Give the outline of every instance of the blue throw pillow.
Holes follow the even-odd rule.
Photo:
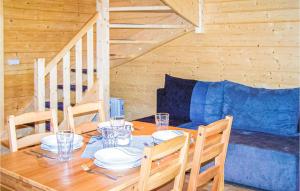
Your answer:
[[[227,115],[231,115],[234,117],[233,124],[233,128],[246,130],[263,132],[281,135],[294,135],[298,133],[299,101],[299,88],[289,89],[274,89],[254,88],[232,82],[226,81],[224,87],[224,97],[223,116]]]
[[[196,82],[195,80],[190,80],[178,78],[167,75],[166,74],[165,81],[165,103],[161,103],[162,107],[160,107],[162,111],[159,112],[166,112],[170,114],[170,118],[175,119],[180,119],[189,121],[190,107],[192,92]]]
[[[193,90],[191,101],[190,113],[190,117],[191,121],[196,122],[200,122],[204,124],[209,124],[222,118],[223,99],[224,83],[222,82],[210,82],[198,81],[195,86]]]

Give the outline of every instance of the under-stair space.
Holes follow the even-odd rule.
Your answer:
[[[164,44],[183,35],[188,32],[194,30],[194,25],[186,19],[190,17],[182,18],[180,10],[173,10],[169,2],[166,4],[161,1],[157,0],[149,2],[145,0],[139,1],[112,1],[104,0],[101,2],[97,2],[97,10],[94,15],[68,43],[51,60],[47,62],[42,58],[37,58],[35,62],[35,95],[31,102],[28,106],[19,112],[22,113],[37,110],[41,111],[52,108],[57,109],[59,122],[62,127],[64,121],[65,111],[66,107],[82,103],[104,99],[106,111],[106,116],[109,117],[109,68],[118,66],[127,63]],[[40,126],[34,131],[45,132],[45,126]],[[129,70],[127,75],[134,75]],[[91,119],[95,116],[87,116]],[[87,121],[86,117],[81,121]]]

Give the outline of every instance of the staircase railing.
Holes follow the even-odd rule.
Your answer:
[[[94,25],[97,23],[101,23],[100,13],[98,11],[81,29],[59,52],[45,67],[45,58],[39,58],[35,60],[35,80],[34,78],[35,84],[34,92],[35,100],[35,109],[39,111],[44,111],[46,98],[45,94],[46,90],[46,79],[49,79],[49,94],[50,108],[58,109],[58,80],[62,78],[63,86],[63,104],[64,116],[66,116],[65,112],[67,107],[71,105],[70,93],[70,89],[71,83],[70,84],[71,60],[71,52],[74,48],[75,62],[75,76],[76,82],[75,86],[76,104],[82,101],[83,93],[83,80],[82,75],[83,55],[82,44],[83,38],[86,34],[86,52],[87,58],[86,62],[87,68],[87,90],[91,89],[94,84],[94,61],[95,63],[94,54]],[[45,126],[38,126],[35,131],[41,132],[45,131]],[[62,62],[62,74],[58,74],[58,65]],[[98,73],[97,76],[100,76],[100,70],[97,70]],[[100,30],[100,28],[96,26],[96,30]],[[102,60],[97,60],[100,62]],[[99,64],[97,62],[97,67]]]

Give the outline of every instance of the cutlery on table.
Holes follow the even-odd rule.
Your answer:
[[[44,157],[47,158],[52,159],[56,159],[56,158],[43,153],[37,151],[31,150],[29,151],[34,154],[40,158]]]
[[[81,167],[85,172],[96,174],[102,175],[106,176],[106,177],[111,179],[113,180],[117,180],[118,177],[112,175],[99,171],[91,169],[87,164],[82,164]]]
[[[119,147],[115,147],[115,149],[119,150],[126,154],[133,156],[136,156],[144,154],[141,152],[134,152],[130,150],[125,149],[127,148]]]

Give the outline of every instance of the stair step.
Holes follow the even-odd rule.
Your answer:
[[[64,106],[63,102],[58,102],[58,108],[57,109],[61,111],[63,111],[64,107]],[[46,101],[45,103],[45,107],[49,109],[50,107],[50,101]],[[74,106],[76,104],[72,104],[71,102],[71,106]]]
[[[75,84],[71,84],[70,86],[70,90],[72,91],[76,91],[76,85]],[[84,86],[83,84],[82,89],[84,93],[86,91],[88,87],[85,85]],[[63,85],[60,84],[58,85],[57,86],[58,89],[63,89]]]
[[[127,12],[144,11],[151,11],[149,12],[158,11],[171,11],[172,9],[170,7],[166,6],[126,6],[122,7],[110,7],[110,12],[125,12],[129,11]]]
[[[85,74],[87,74],[87,69],[82,69],[82,73]],[[71,71],[72,72],[76,72],[76,69],[72,68]],[[94,72],[97,72],[96,68],[95,70],[94,68]]]
[[[186,28],[186,25],[176,25],[160,24],[110,24],[110,28],[116,28],[123,29],[121,28],[128,29],[182,29]]]
[[[159,41],[147,40],[149,41],[145,40],[129,40],[117,39],[114,39],[110,40],[110,43],[113,44],[157,44],[158,42]]]

